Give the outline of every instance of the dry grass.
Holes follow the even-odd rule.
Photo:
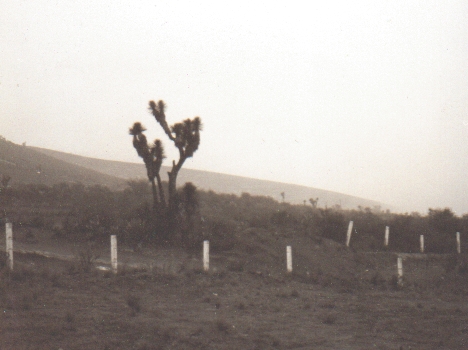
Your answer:
[[[288,276],[282,278],[239,272],[204,273],[200,271],[187,271],[176,273],[138,271],[129,269],[123,274],[85,272],[75,269],[72,275],[69,263],[32,256],[17,255],[17,268],[12,274],[4,274],[0,281],[0,306],[4,312],[0,316],[0,349],[270,349],[296,348],[317,349],[364,349],[376,346],[380,349],[418,348],[429,349],[465,349],[468,341],[468,307],[466,301],[466,291],[445,287],[422,290],[410,285],[399,291],[375,288],[371,275],[351,292],[343,293],[343,283],[332,279],[324,285],[305,283]]]

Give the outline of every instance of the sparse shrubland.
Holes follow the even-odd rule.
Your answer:
[[[188,260],[186,266],[180,268],[143,270],[122,267],[117,274],[92,268],[97,256],[92,249],[101,241],[108,243],[109,234],[117,234],[120,244],[158,246],[164,241],[152,229],[152,196],[148,181],[132,181],[124,191],[112,191],[104,187],[67,184],[52,186],[28,185],[9,188],[7,213],[14,226],[30,230],[50,230],[65,243],[79,241],[87,250],[77,250],[74,261],[61,261],[17,253],[14,272],[10,272],[5,263],[5,254],[0,255],[0,305],[4,312],[0,321],[0,347],[22,349],[33,343],[45,348],[110,348],[114,349],[191,348],[208,349],[273,348],[340,348],[361,349],[383,344],[382,348],[416,347],[435,348],[433,344],[456,349],[466,344],[468,312],[465,301],[468,289],[467,255],[452,254],[447,260],[405,261],[404,288],[397,283],[394,254],[367,254],[382,249],[385,225],[391,226],[390,251],[418,251],[420,230],[440,236],[441,244],[431,247],[434,237],[427,236],[427,251],[454,252],[454,228],[466,235],[467,217],[458,218],[449,210],[430,210],[427,216],[394,214],[368,209],[349,210],[315,208],[311,205],[293,205],[247,194],[239,196],[194,190],[198,204],[189,214],[181,204],[179,215],[194,221],[180,226],[180,233],[189,238],[165,243],[175,245],[185,241],[186,249],[200,248],[202,239],[209,239],[213,250],[212,271],[205,272]],[[284,244],[293,244],[294,273],[286,275],[284,265]],[[353,220],[355,229],[349,250],[343,247],[349,220]]]
[[[0,195],[1,219],[12,221],[20,243],[35,244],[45,236],[49,239],[42,247],[52,244],[76,248],[71,261],[61,261],[32,254],[15,254],[15,270],[9,271],[5,253],[0,253],[0,302],[3,312],[0,322],[0,347],[8,349],[37,348],[75,348],[130,349],[186,348],[211,349],[340,348],[359,349],[379,346],[383,348],[443,348],[464,349],[467,342],[468,255],[464,251],[464,237],[468,232],[468,215],[459,218],[449,209],[430,209],[427,214],[395,214],[374,208],[342,210],[338,206],[318,209],[316,200],[295,205],[265,197],[244,193],[240,196],[198,190],[191,183],[177,189],[173,204],[173,226],[162,224],[154,213],[154,198],[149,181],[129,181],[125,190],[114,191],[102,186],[87,186],[77,183],[65,183],[48,186],[39,184],[3,186]],[[98,271],[95,267],[103,246],[107,252],[110,234],[117,234],[122,256],[152,260],[149,269],[126,266],[132,260],[119,260],[119,272]],[[380,251],[419,252],[419,234],[426,236],[426,252],[451,254],[404,261],[403,287],[396,275],[395,254],[373,254]],[[209,239],[211,248],[210,271],[203,271],[198,260],[202,239]],[[286,244],[293,246],[293,273],[285,273],[284,248]],[[344,246],[347,227],[350,220],[355,221],[350,250]],[[455,254],[455,234],[461,231],[463,254]],[[390,247],[383,247],[385,225],[390,227]],[[152,265],[160,258],[149,253],[163,250],[162,264]],[[166,258],[175,251],[176,258]],[[150,248],[142,252],[141,246]],[[167,190],[167,183],[160,183]]]
[[[168,241],[168,234],[162,232],[160,227],[154,224],[151,189],[147,181],[130,181],[124,191],[114,191],[102,186],[85,186],[81,184],[59,184],[52,186],[28,184],[15,186],[1,193],[4,214],[17,227],[52,230],[59,237],[80,241],[93,241],[108,240],[109,235],[116,234],[121,242],[135,245],[140,244],[165,243],[189,248],[198,247],[202,239],[209,239],[214,250],[230,250],[243,240],[243,234],[257,228],[266,237],[310,237],[319,243],[324,238],[344,244],[348,222],[354,220],[351,247],[358,251],[372,251],[419,252],[419,235],[425,235],[426,253],[452,253],[456,251],[455,232],[461,232],[462,242],[468,233],[468,214],[458,218],[450,209],[429,209],[428,214],[396,214],[368,208],[360,208],[356,210],[342,210],[338,208],[316,208],[310,205],[294,205],[279,202],[269,197],[255,196],[245,193],[240,196],[197,190],[195,186],[188,184],[178,190],[175,234]],[[384,237],[385,225],[390,227],[389,247],[384,247]]]

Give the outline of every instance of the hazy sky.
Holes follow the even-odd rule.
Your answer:
[[[163,99],[168,107],[166,115],[170,124],[199,115],[204,124],[200,149],[185,167],[310,186],[378,200],[408,210],[426,211],[430,207],[451,207],[459,214],[468,212],[468,1],[368,1],[272,2],[225,2],[127,1],[18,1],[2,0],[0,5],[0,134],[11,141],[105,159],[139,162],[127,130],[136,120],[148,127],[147,136],[163,138],[169,157],[164,164],[168,165],[177,154],[147,110],[148,101]]]

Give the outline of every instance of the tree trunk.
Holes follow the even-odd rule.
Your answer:
[[[176,183],[177,173],[174,172],[174,168],[172,171],[168,172],[169,184],[168,183],[169,189],[169,207],[173,201],[174,197],[175,199],[176,187]]]
[[[154,179],[154,177],[151,181],[152,186],[153,202],[153,210],[155,210],[155,211],[159,209],[159,201],[156,186]]]
[[[159,174],[159,172],[156,176],[158,185],[159,193],[159,197],[161,206],[164,208],[166,208],[167,204],[166,202],[164,190],[162,184],[161,178]]]
[[[173,209],[174,203],[176,196],[176,184],[178,173],[180,170],[183,164],[187,157],[181,156],[176,166],[175,161],[173,161],[173,165],[171,170],[168,174],[169,180],[169,208]]]

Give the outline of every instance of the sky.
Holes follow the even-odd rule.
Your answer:
[[[427,213],[428,208],[451,208],[460,215],[468,212],[468,1],[319,1],[315,2],[273,1],[190,2],[164,1],[100,1],[2,0],[0,6],[0,133],[10,141],[104,159],[140,162],[127,131],[136,120],[142,122],[150,139],[162,138],[168,157],[164,164],[169,165],[177,156],[176,150],[148,112],[148,101],[163,99],[167,105],[166,114],[169,124],[200,115],[203,123],[200,148],[184,167],[320,188],[380,201],[403,211]]]

